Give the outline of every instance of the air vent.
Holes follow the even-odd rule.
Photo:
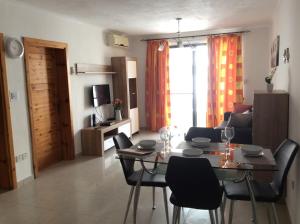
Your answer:
[[[108,35],[108,42],[110,46],[121,47],[128,48],[129,46],[129,41],[127,36],[111,33],[109,34]]]

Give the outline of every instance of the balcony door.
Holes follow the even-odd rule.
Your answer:
[[[208,49],[206,44],[196,45],[196,46],[180,48],[170,48],[170,81],[171,103],[171,124],[177,127],[184,132],[186,132],[190,126],[199,126],[206,127],[207,96],[208,74]]]

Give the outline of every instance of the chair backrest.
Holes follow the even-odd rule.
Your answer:
[[[185,137],[186,142],[187,141],[191,141],[193,139],[191,138],[199,137],[203,137],[210,138],[211,140],[211,142],[220,142],[220,136],[217,136],[213,128],[194,127],[193,127],[190,127]]]
[[[284,186],[285,181],[286,181],[289,170],[292,164],[298,150],[299,146],[297,143],[289,139],[285,139],[280,145],[277,149],[274,155],[277,165],[279,171],[275,172],[272,183],[271,183],[274,189],[275,190],[276,190],[278,195],[281,196],[283,192]]]
[[[119,133],[113,137],[113,140],[117,151],[120,149],[130,148],[133,145],[129,138],[123,133]],[[127,159],[123,156],[120,155],[120,160],[124,174],[126,179],[134,172],[134,164],[135,160],[131,158],[132,159]]]
[[[166,181],[171,190],[179,204],[183,207],[186,207],[198,209],[205,209],[210,210],[218,208],[221,202],[223,191],[216,176],[214,171],[209,162],[207,158],[190,158],[178,157],[172,156],[169,161],[166,174]]]

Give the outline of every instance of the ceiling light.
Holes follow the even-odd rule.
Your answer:
[[[184,46],[182,39],[178,39],[177,44],[177,45],[179,48],[183,48]]]
[[[177,46],[180,48],[184,47],[183,42],[180,36],[181,35],[180,28],[180,21],[183,19],[181,18],[176,18],[177,22],[178,22],[178,26],[177,39]]]

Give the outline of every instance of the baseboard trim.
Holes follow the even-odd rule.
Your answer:
[[[31,181],[34,181],[34,176],[30,176],[22,180],[17,182],[17,188],[21,187],[27,183]]]

